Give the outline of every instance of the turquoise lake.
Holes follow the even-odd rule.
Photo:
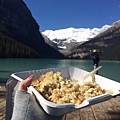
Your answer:
[[[0,59],[0,84],[5,84],[6,81],[10,78],[11,74],[17,72],[26,71],[42,69],[49,68],[60,67],[71,66],[83,69],[84,70],[89,71],[93,70],[93,61],[91,60],[70,60],[66,59],[62,60],[54,59]],[[110,61],[102,60],[99,62],[99,66],[103,66],[99,71],[99,75],[109,78],[116,81],[120,82],[120,61]]]

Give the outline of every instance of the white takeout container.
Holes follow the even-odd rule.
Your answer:
[[[110,99],[114,96],[116,96],[120,94],[120,83],[114,81],[107,78],[103,77],[99,75],[95,75],[95,82],[100,85],[102,89],[112,90],[113,92],[113,94],[111,95],[107,93],[92,98],[86,99],[88,100],[82,101],[84,102],[78,105],[75,105],[71,103],[63,104],[58,104],[51,102],[47,100],[31,86],[29,88],[34,94],[36,97],[38,101],[42,107],[46,112],[47,113],[51,115],[58,116],[63,115],[65,114],[81,108],[86,107],[90,105],[97,104],[97,103],[105,101]],[[33,74],[34,74],[34,78],[35,80],[39,78],[40,76],[40,75],[44,74],[49,71],[58,72],[58,71],[61,72],[63,78],[68,78],[72,79],[79,80],[85,75],[86,75],[87,71],[74,67],[63,67],[61,68],[53,68],[37,70],[26,71],[22,72],[14,73],[10,76],[13,77],[15,79],[20,80],[20,81],[25,79],[29,76]],[[85,80],[91,80],[92,78],[90,76]]]

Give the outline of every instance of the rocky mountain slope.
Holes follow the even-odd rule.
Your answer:
[[[42,34],[41,35],[43,36],[45,43],[57,50],[58,50],[58,48],[57,44],[51,41],[46,35]]]
[[[27,7],[23,0],[0,0],[0,44],[1,42],[0,51],[0,57],[6,58],[11,57],[28,57],[47,58],[63,58],[64,56],[58,51],[54,49],[47,44],[45,43],[44,39],[39,31],[39,27],[32,15],[30,11]]]
[[[86,42],[79,46],[73,48],[70,53],[66,54],[66,56],[70,58],[85,59],[90,59],[90,50],[93,49],[98,49],[102,50],[102,54],[101,59],[110,60],[116,60],[120,61],[120,20],[112,24],[112,26],[108,29],[102,33],[98,34],[97,36],[90,40]]]

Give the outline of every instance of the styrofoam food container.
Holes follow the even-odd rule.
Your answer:
[[[95,82],[100,85],[102,89],[112,90],[113,92],[113,94],[111,95],[107,93],[91,98],[88,99],[84,101],[80,104],[79,105],[75,105],[71,103],[62,104],[58,104],[51,102],[47,100],[31,86],[29,88],[34,94],[36,97],[38,101],[42,107],[48,114],[56,116],[64,115],[65,114],[81,108],[101,102],[111,99],[112,97],[120,94],[120,83],[114,81],[104,77],[97,75],[95,75]],[[87,74],[88,73],[87,71],[74,67],[64,67],[60,68],[53,68],[37,70],[26,71],[22,72],[14,73],[10,76],[20,81],[25,79],[29,76],[33,74],[34,74],[34,78],[35,80],[39,78],[41,76],[39,75],[45,74],[45,73],[50,71],[57,72],[61,72],[63,78],[68,78],[78,80],[82,79],[80,78]],[[93,78],[89,77],[85,80],[90,80]]]

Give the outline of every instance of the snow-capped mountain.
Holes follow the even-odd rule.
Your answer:
[[[71,28],[73,27],[69,28],[56,30],[55,31],[51,30],[47,30],[41,33],[45,35],[49,38],[49,39],[55,43],[60,47],[65,49],[67,44],[71,43],[82,42],[82,43],[91,39],[92,38],[93,38],[100,33],[104,32],[106,30],[110,27],[112,26],[109,25],[105,25],[101,28],[92,28],[94,29],[86,28]]]

